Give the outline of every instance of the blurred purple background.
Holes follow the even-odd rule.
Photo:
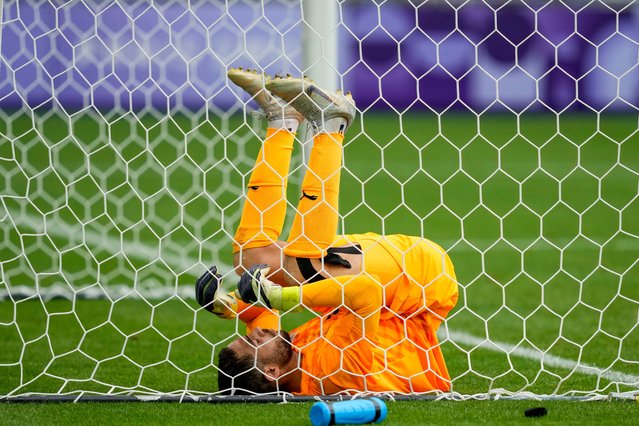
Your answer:
[[[417,8],[406,2],[387,2],[379,7],[372,2],[347,2],[341,6],[339,69],[345,89],[352,91],[361,109],[376,108],[445,110],[451,108],[479,113],[488,110],[548,110],[581,109],[635,111],[639,108],[639,8],[615,1],[610,7],[595,3],[576,11],[560,3],[527,7],[521,3],[494,9],[478,1],[455,7],[443,2],[429,2]],[[227,85],[225,70],[230,66],[245,65],[273,72],[301,73],[301,39],[300,6],[283,0],[262,4],[252,1],[231,2],[229,7],[217,2],[194,2],[189,9],[184,2],[143,3],[130,1],[89,6],[81,2],[58,3],[4,2],[0,72],[0,107],[52,107],[56,102],[69,113],[90,105],[106,109],[136,110],[153,108],[161,110],[241,107],[239,94]]]

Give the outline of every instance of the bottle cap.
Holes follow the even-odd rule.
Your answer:
[[[314,404],[311,408],[310,413],[310,419],[313,426],[326,426],[330,424],[331,416],[331,411],[326,403],[319,401]]]

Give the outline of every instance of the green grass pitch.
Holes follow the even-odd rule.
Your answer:
[[[569,367],[575,361],[622,375],[639,377],[639,243],[639,143],[637,115],[529,115],[488,114],[478,117],[449,113],[438,117],[422,111],[401,116],[369,112],[348,131],[340,203],[343,229],[348,233],[367,232],[421,234],[449,249],[461,286],[461,297],[447,324],[449,330],[511,346],[505,351],[466,341],[442,345],[456,392],[471,394],[500,389],[541,393],[634,391],[636,387],[611,385],[610,376],[599,376]],[[38,284],[42,288],[63,284],[81,294],[98,286],[134,285],[140,290],[190,287],[207,264],[231,264],[230,242],[241,208],[242,177],[247,178],[260,141],[241,117],[176,116],[158,123],[151,116],[139,123],[129,116],[100,118],[90,113],[77,115],[69,127],[59,114],[36,114],[35,119],[17,112],[0,124],[0,186],[3,202],[0,206],[0,289]],[[112,392],[132,390],[215,392],[216,372],[211,363],[216,349],[228,343],[237,326],[198,310],[195,300],[120,299],[84,300],[71,300],[0,301],[0,393],[95,391]],[[153,404],[12,404],[1,406],[4,422],[64,423],[94,417],[98,423],[151,420],[164,423],[196,421],[263,421],[264,405]],[[523,418],[523,410],[535,402],[391,402],[388,424],[421,424],[429,422],[536,422]],[[552,402],[542,423],[629,422],[637,416],[636,404]],[[309,404],[268,406],[268,415],[296,425],[306,422]],[[289,202],[295,206],[301,174],[301,157],[298,146],[289,191]],[[521,354],[536,348],[569,364],[547,364]],[[310,317],[308,313],[284,316],[283,324],[290,328]]]

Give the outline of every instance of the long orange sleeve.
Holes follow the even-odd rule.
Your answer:
[[[241,321],[245,323],[246,329],[246,334],[250,334],[255,327],[278,330],[280,327],[279,316],[277,311],[246,303],[238,299],[238,316]]]
[[[371,340],[376,334],[379,324],[382,301],[382,288],[375,276],[365,275],[346,275],[319,281],[314,283],[301,286],[301,301],[307,307],[347,307],[352,314],[343,317],[343,326],[337,331],[338,337],[355,342],[363,336]]]

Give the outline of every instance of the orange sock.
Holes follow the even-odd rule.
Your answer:
[[[267,136],[259,153],[248,184],[247,198],[244,205],[240,222],[233,243],[233,252],[237,253],[240,249],[263,247],[273,243],[278,240],[284,223],[286,212],[286,191],[290,162],[294,139],[294,134],[284,129],[268,128]]]
[[[318,258],[325,255],[327,250],[333,242],[337,233],[338,219],[338,203],[340,179],[340,172],[342,160],[342,143],[345,135],[338,133],[321,133],[315,136],[307,171],[302,184],[302,193],[286,247],[283,253],[295,257]]]

